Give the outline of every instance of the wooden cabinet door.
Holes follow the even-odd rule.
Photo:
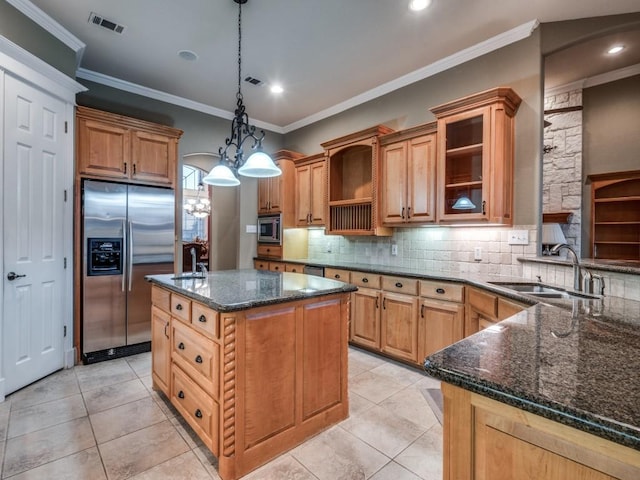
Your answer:
[[[383,224],[397,224],[404,223],[407,209],[406,190],[407,174],[406,170],[407,164],[407,143],[403,141],[398,143],[386,145],[382,150],[381,161],[381,218]]]
[[[170,315],[153,305],[152,310],[152,373],[154,385],[162,391],[165,395],[170,396],[170,355],[171,351],[170,334]]]
[[[417,362],[417,350],[418,298],[413,296],[393,293],[383,292],[382,297],[381,328],[381,351],[412,362]]]
[[[324,160],[323,161],[314,163],[310,165],[311,170],[310,175],[310,224],[315,225],[324,225],[326,222],[325,218],[326,212],[326,164]]]
[[[418,333],[418,363],[422,363],[425,357],[462,339],[463,338],[464,318],[464,305],[451,302],[444,302],[432,300],[423,300],[420,307],[420,313]]]
[[[352,293],[351,302],[350,340],[354,343],[367,347],[378,349],[380,348],[380,292],[376,290],[364,288],[359,288],[356,292]]]
[[[131,131],[132,151],[132,159],[133,163],[131,172],[131,178],[135,180],[146,182],[152,182],[156,184],[166,184],[168,187],[173,185],[175,177],[177,140],[175,138],[171,138],[161,135],[140,131]]]
[[[302,165],[295,168],[296,180],[296,190],[295,194],[296,216],[296,226],[307,226],[310,224],[311,202],[310,188],[311,186],[311,165]]]
[[[408,142],[407,171],[408,178],[406,187],[407,209],[405,217],[408,223],[422,223],[435,221],[435,183],[436,135],[432,134],[412,139]]]
[[[271,178],[264,178],[258,180],[258,214],[265,214],[270,212],[269,207],[270,198]]]
[[[103,176],[114,178],[126,179],[132,167],[130,157],[130,138],[128,129],[110,124],[88,119],[79,119],[78,126],[78,149],[77,153],[78,169],[79,174]]]

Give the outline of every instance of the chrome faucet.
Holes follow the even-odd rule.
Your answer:
[[[558,253],[561,249],[565,249],[569,252],[572,259],[573,266],[574,286],[573,284],[574,291],[582,291],[581,278],[581,268],[578,256],[574,249],[569,245],[565,243],[561,243],[563,244],[558,244],[551,248],[550,253]]]
[[[197,270],[197,260],[196,251],[195,247],[191,247],[190,252],[191,256],[192,274],[195,275]]]
[[[202,273],[204,277],[206,277],[208,273],[207,267],[206,267],[205,263],[201,262],[197,264],[199,266]]]

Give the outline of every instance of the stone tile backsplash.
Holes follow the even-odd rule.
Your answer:
[[[417,268],[432,271],[511,276],[523,276],[522,264],[516,259],[520,257],[536,257],[536,225],[522,225],[511,227],[431,227],[395,229],[392,237],[349,237],[325,235],[323,229],[309,229],[308,258],[319,262],[328,261]],[[527,230],[529,234],[529,245],[508,245],[508,233],[512,230]],[[473,260],[476,247],[481,249],[481,261]],[[392,245],[397,245],[397,255],[392,255]]]

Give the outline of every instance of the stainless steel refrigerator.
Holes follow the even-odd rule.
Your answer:
[[[174,271],[175,214],[174,209],[174,191],[169,189],[91,180],[84,180],[82,189],[83,267],[82,302],[82,344],[83,360],[88,363],[109,359],[149,350],[151,337],[151,286],[143,277],[150,274],[170,273]]]

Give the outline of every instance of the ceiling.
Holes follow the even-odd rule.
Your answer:
[[[255,86],[243,81],[242,92],[251,120],[259,126],[284,133],[355,105],[418,78],[409,74],[443,62],[448,57],[532,21],[548,22],[640,11],[640,0],[561,0],[514,1],[510,0],[433,0],[426,10],[416,13],[407,9],[408,0],[325,0],[321,1],[279,0],[250,0],[242,8],[242,77],[250,76],[262,80],[266,85]],[[238,77],[237,66],[238,5],[232,0],[109,0],[30,0],[86,46],[79,65],[78,77],[119,82],[123,85],[141,87],[170,95],[172,100],[197,109],[208,108],[229,119],[235,107]],[[88,22],[91,11],[125,27],[121,35]],[[197,61],[187,61],[177,55],[182,49],[197,53]],[[579,63],[594,71],[599,69],[595,61],[584,62],[586,53],[582,52]],[[279,82],[285,90],[281,95],[273,95],[267,86]],[[640,61],[640,45],[636,36],[634,46],[635,62]],[[576,79],[559,74],[558,81],[567,83]]]

